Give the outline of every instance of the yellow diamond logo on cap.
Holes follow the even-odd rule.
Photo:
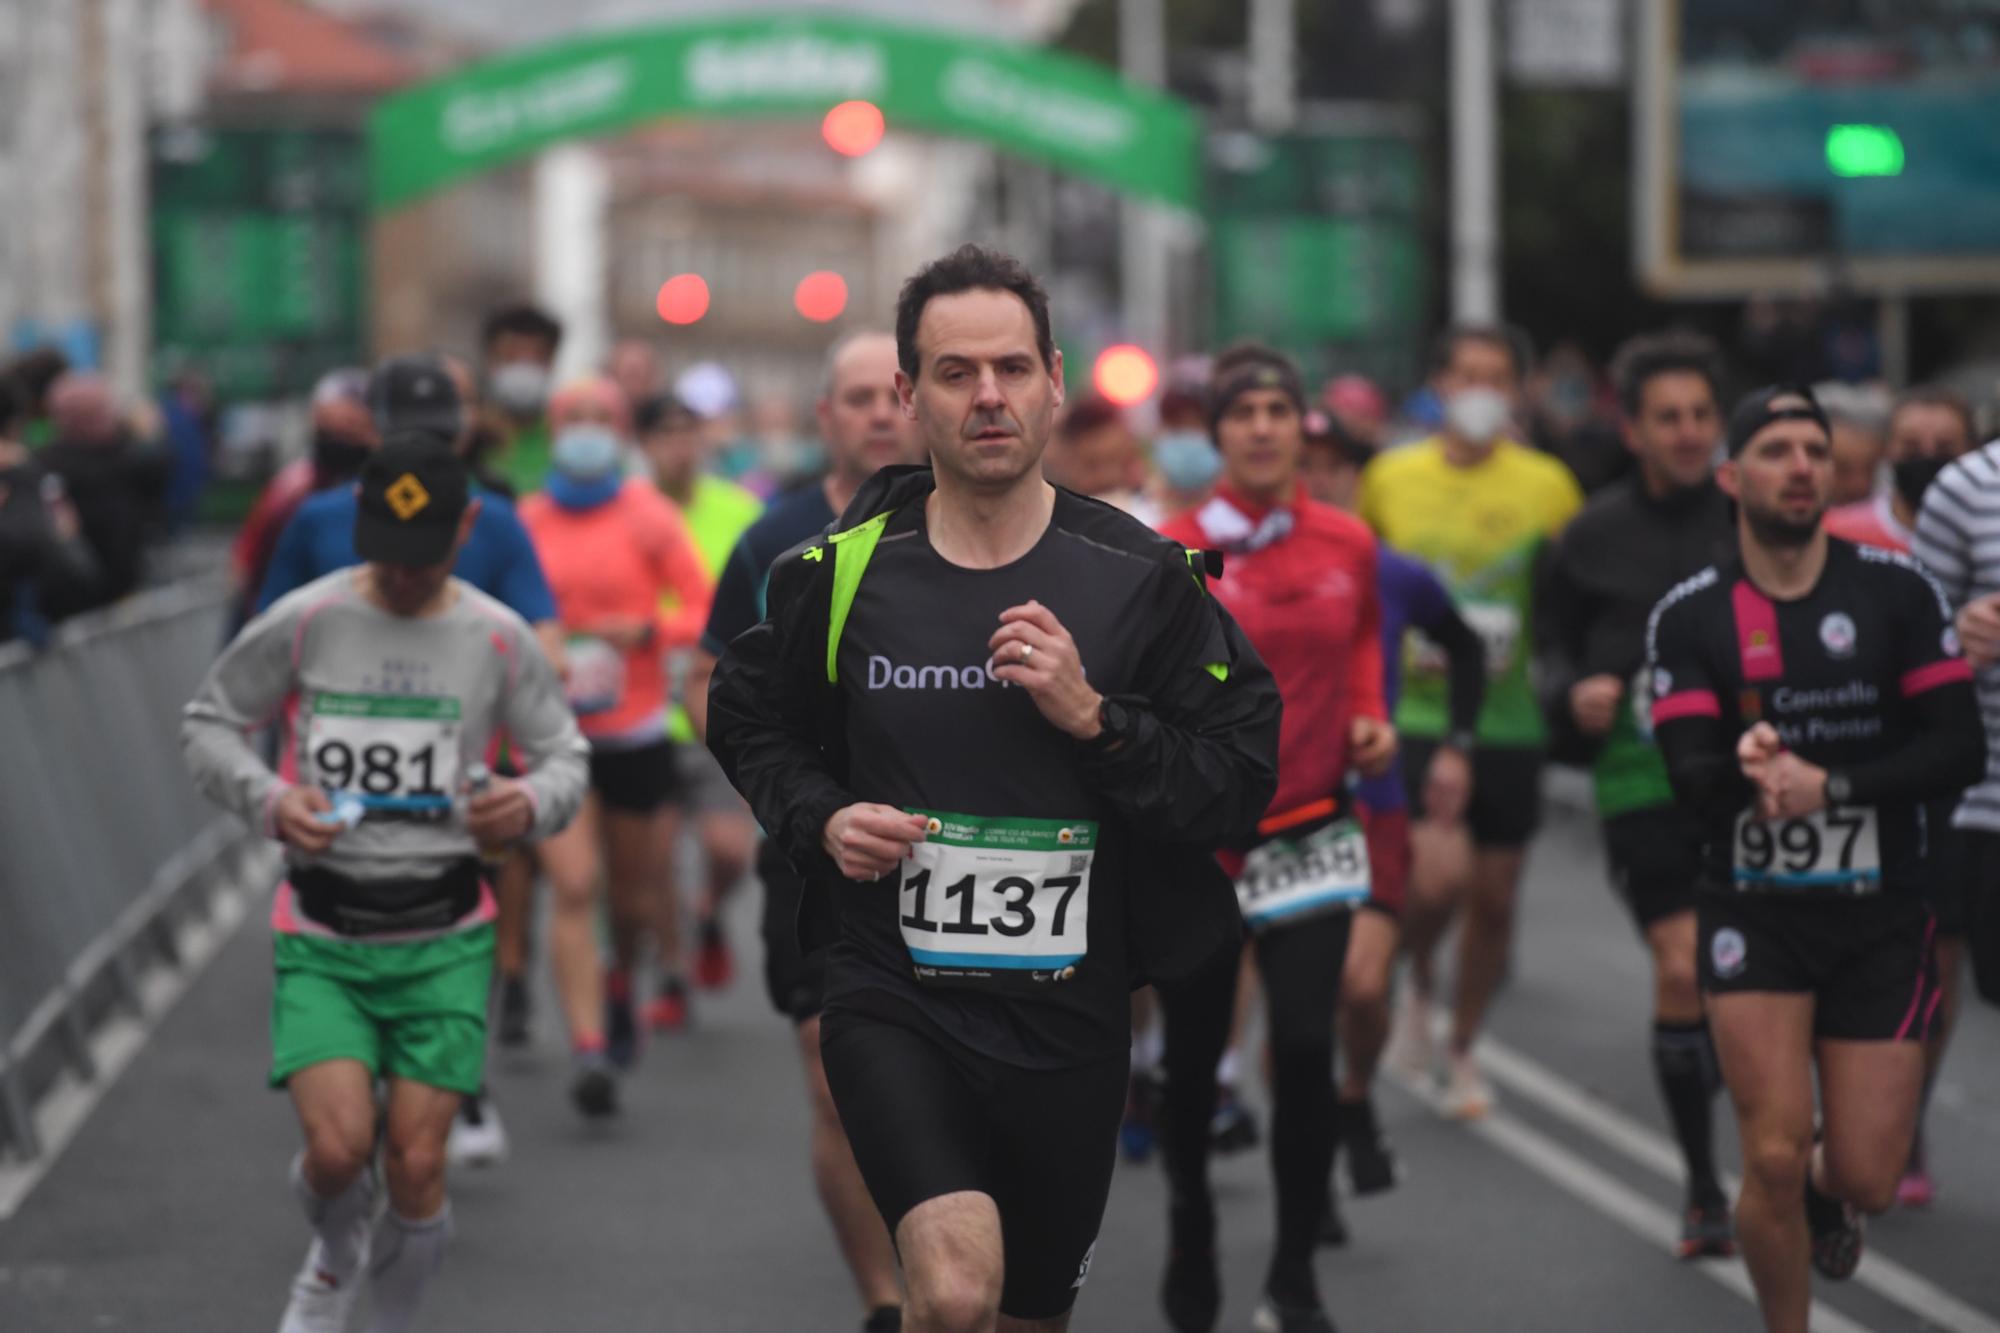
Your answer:
[[[405,473],[385,491],[385,499],[399,520],[408,521],[430,504],[430,495],[413,473]]]

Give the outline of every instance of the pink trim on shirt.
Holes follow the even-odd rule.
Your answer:
[[[1906,697],[1912,697],[1947,684],[1972,681],[1970,664],[1964,658],[1952,658],[1933,662],[1905,673],[1901,679],[1901,692]]]
[[[1655,726],[1667,722],[1690,717],[1721,717],[1721,703],[1712,691],[1701,689],[1690,689],[1671,694],[1655,701],[1652,708],[1652,720]]]

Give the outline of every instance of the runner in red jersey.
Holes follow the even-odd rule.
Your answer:
[[[1266,994],[1273,1100],[1271,1151],[1277,1203],[1277,1237],[1254,1327],[1269,1333],[1332,1333],[1310,1267],[1334,1154],[1334,1022],[1353,908],[1369,894],[1368,853],[1345,786],[1349,771],[1382,772],[1394,756],[1395,736],[1386,719],[1374,536],[1360,520],[1306,496],[1298,472],[1304,445],[1303,396],[1296,368],[1270,349],[1244,345],[1219,357],[1210,390],[1210,425],[1225,467],[1215,498],[1163,529],[1186,546],[1224,552],[1222,572],[1209,585],[1274,671],[1283,703],[1278,788],[1253,845],[1219,856],[1236,882]],[[1212,1328],[1220,1302],[1213,1205],[1207,1178],[1208,1121],[1216,1098],[1216,1063],[1227,1041],[1236,989],[1237,959],[1161,993],[1166,1017],[1165,1159],[1171,1186],[1171,1251],[1161,1298],[1169,1321],[1182,1332]]]

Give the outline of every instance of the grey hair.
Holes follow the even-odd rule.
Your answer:
[[[831,398],[834,390],[838,363],[850,348],[861,340],[871,338],[885,338],[894,341],[895,335],[886,329],[862,328],[844,332],[830,345],[823,360],[819,381],[818,396],[821,401]]]

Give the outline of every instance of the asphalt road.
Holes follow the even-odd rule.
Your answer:
[[[1739,1264],[1677,1265],[1666,1252],[1679,1202],[1677,1170],[1645,1055],[1647,984],[1641,948],[1606,887],[1590,822],[1558,808],[1534,851],[1513,981],[1500,1002],[1489,1055],[1501,1109],[1476,1129],[1441,1122],[1410,1090],[1384,1089],[1384,1117],[1408,1168],[1403,1187],[1379,1199],[1346,1202],[1354,1243],[1320,1259],[1322,1287],[1344,1330],[1748,1330],[1758,1326]],[[625,1089],[625,1115],[603,1130],[583,1126],[564,1100],[565,1061],[545,999],[533,1051],[497,1056],[492,1073],[514,1149],[507,1164],[454,1179],[459,1235],[427,1309],[426,1328],[504,1332],[852,1330],[860,1313],[808,1182],[803,1089],[790,1030],[769,1012],[757,982],[758,946],[745,901],[734,914],[740,977],[730,992],[701,998],[691,1032],[654,1042]],[[262,1089],[270,942],[254,918],[221,950],[0,1232],[0,1331],[272,1330],[306,1238],[284,1175],[296,1136],[286,1100]],[[1963,1025],[1931,1117],[1940,1195],[1932,1210],[1877,1219],[1856,1281],[1819,1290],[1818,1329],[2000,1331],[2000,1015],[1975,1005]],[[1075,1328],[1118,1332],[1163,1329],[1153,1294],[1164,1249],[1163,1186],[1153,1165],[1122,1166]],[[1271,1228],[1267,1165],[1253,1153],[1219,1163],[1227,1331],[1247,1328]]]

